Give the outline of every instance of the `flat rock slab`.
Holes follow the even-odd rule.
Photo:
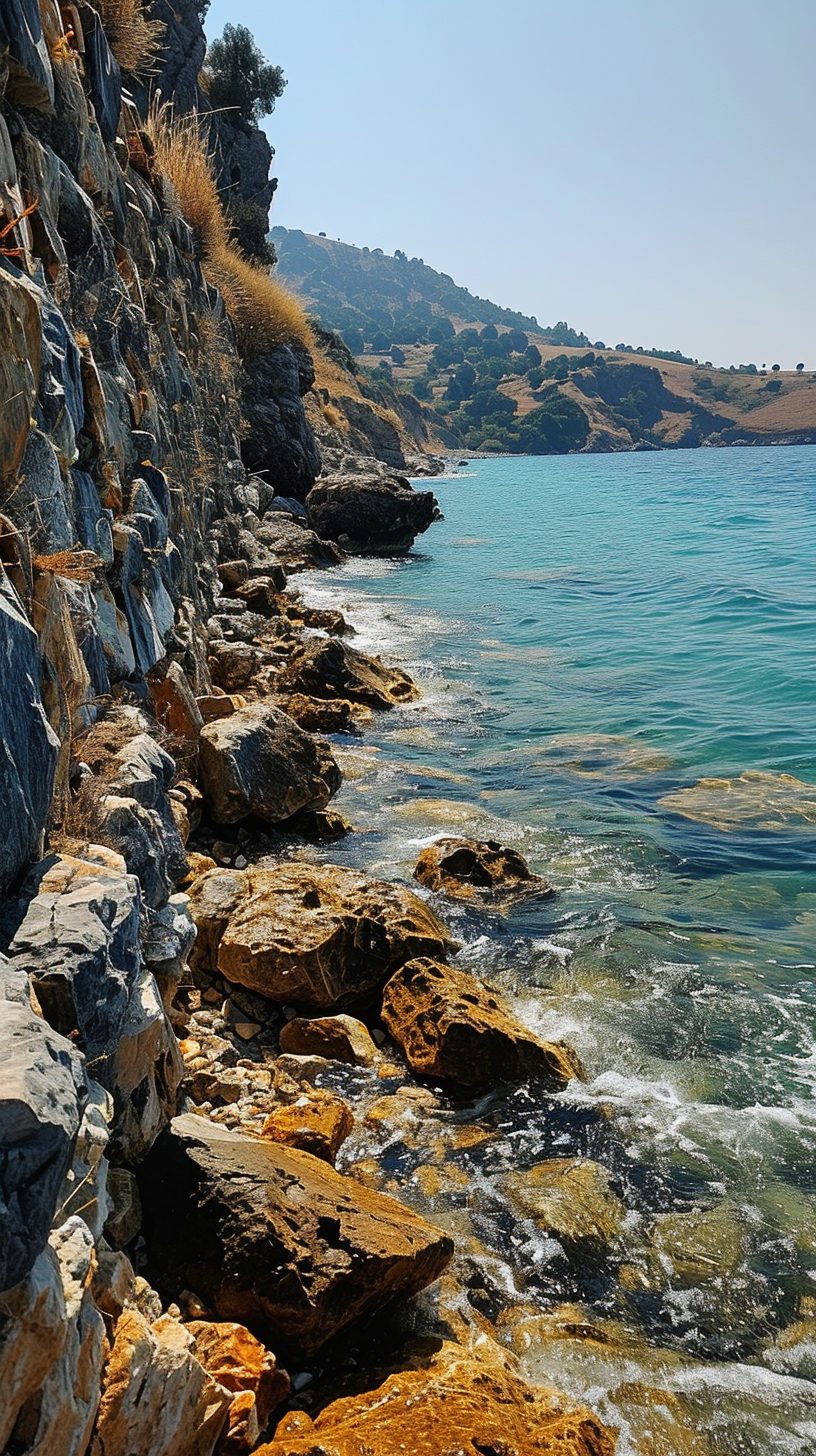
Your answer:
[[[360,1456],[364,1451],[389,1456],[474,1456],[478,1453],[493,1456],[614,1456],[615,1436],[589,1410],[570,1408],[567,1401],[546,1388],[529,1386],[499,1361],[481,1364],[470,1351],[446,1344],[424,1367],[398,1371],[371,1389],[332,1402],[314,1418],[301,1410],[285,1415],[278,1426],[273,1441],[259,1448],[255,1456]]]
[[[327,746],[307,734],[287,715],[268,704],[253,704],[235,711],[231,716],[207,723],[200,733],[199,758],[201,785],[208,808],[218,822],[231,825],[253,813],[273,824],[283,822],[302,809],[317,810],[324,808],[341,784],[341,773]]]
[[[346,700],[376,709],[386,709],[419,697],[419,690],[411,678],[399,669],[387,667],[379,657],[371,657],[336,639],[314,639],[296,652],[278,677],[276,684],[278,690],[315,698]]]
[[[230,1133],[202,1118],[186,1115],[176,1119],[139,1169],[151,1279],[169,1297],[191,1288],[214,1309],[219,1319],[240,1321],[278,1353],[313,1354],[340,1331],[398,1299],[415,1293],[436,1279],[452,1258],[453,1242],[395,1200],[369,1190],[305,1152]]]
[[[531,1080],[559,1089],[583,1073],[576,1053],[565,1044],[541,1042],[513,1015],[503,1000],[468,974],[425,958],[405,964],[386,985],[383,995],[383,1022],[403,1049],[414,1072],[464,1087],[487,1086]]]
[[[423,850],[414,869],[414,877],[429,889],[442,892],[461,899],[471,899],[481,894],[503,901],[532,896],[548,897],[554,894],[554,889],[544,878],[533,873],[524,858],[514,849],[492,840],[479,841],[456,837],[443,837]]]
[[[267,870],[211,871],[190,887],[190,911],[200,933],[191,954],[191,965],[260,993],[271,1000],[329,1009],[351,1002],[383,984],[399,966],[419,955],[444,955],[455,944],[443,924],[417,896],[400,885],[377,881],[340,866],[291,862]]]

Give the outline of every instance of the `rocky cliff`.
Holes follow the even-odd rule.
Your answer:
[[[408,433],[377,401],[370,410],[319,339],[316,358],[253,268],[205,223],[164,158],[186,142],[216,187],[225,178],[264,208],[271,198],[268,144],[252,127],[209,118],[199,75],[206,47],[196,4],[157,1],[150,21],[135,1],[0,0],[0,937],[0,1449],[13,1454],[239,1456],[275,1432],[275,1450],[303,1450],[309,1372],[332,1371],[371,1320],[435,1282],[453,1256],[452,1240],[407,1207],[334,1170],[333,1161],[355,1115],[332,1090],[313,1085],[334,1057],[392,1073],[361,1019],[412,959],[442,975],[452,938],[426,904],[404,888],[288,859],[292,847],[348,828],[328,807],[341,775],[323,732],[348,731],[415,693],[409,678],[349,648],[340,614],[309,612],[285,586],[289,572],[338,563],[344,550],[403,551],[435,519],[436,501],[388,471],[404,467]],[[548,1395],[529,1396],[500,1355],[483,1390],[459,1352],[411,1368],[433,1432],[454,1383],[460,1445],[498,1427],[510,1400],[516,1425],[511,1449],[606,1455],[612,1440],[588,1413],[565,1416]],[[468,1010],[468,1035],[518,1038],[511,1016],[486,1002]],[[148,24],[158,50],[152,89],[131,75],[133,27]],[[330,1439],[345,1452],[372,1434],[369,1400]],[[402,1426],[381,1415],[380,1449],[392,1449]],[[309,418],[323,431],[330,468],[315,490],[322,454]],[[371,1381],[392,1378],[372,1360]]]

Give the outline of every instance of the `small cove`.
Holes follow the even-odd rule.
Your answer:
[[[481,461],[434,485],[446,517],[402,560],[361,561],[298,580],[309,603],[342,607],[358,631],[354,644],[400,662],[424,688],[420,702],[385,715],[359,740],[335,740],[347,778],[337,803],[359,830],[324,857],[406,880],[421,846],[446,831],[513,843],[559,890],[554,900],[528,902],[505,915],[434,901],[463,944],[458,960],[508,994],[529,1026],[577,1047],[588,1079],[556,1099],[502,1093],[469,1108],[441,1102],[432,1130],[380,1139],[369,1130],[348,1147],[349,1163],[375,1157],[401,1195],[455,1232],[471,1270],[470,1300],[503,1325],[531,1374],[585,1400],[621,1430],[621,1454],[683,1451],[677,1428],[709,1432],[703,1451],[761,1456],[816,1451],[816,730],[816,460],[807,448]],[[576,1269],[507,1198],[507,1172],[553,1157],[590,1156],[609,1170],[626,1209],[626,1249],[610,1260]],[[606,1332],[606,1347],[566,1335],[553,1314],[567,1303]],[[671,1416],[662,1436],[654,1401],[631,1392],[659,1389]]]

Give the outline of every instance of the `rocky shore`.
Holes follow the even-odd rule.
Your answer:
[[[342,614],[309,609],[290,579],[306,567],[332,568],[349,552],[402,552],[439,516],[436,499],[400,475],[418,441],[349,395],[342,410],[315,391],[313,362],[297,339],[242,357],[224,301],[202,270],[197,236],[152,158],[144,90],[120,68],[96,8],[44,0],[0,0],[0,746],[0,998],[0,1448],[11,1456],[222,1456],[415,1451],[608,1456],[615,1434],[551,1390],[525,1384],[499,1328],[468,1301],[456,1235],[427,1221],[364,1160],[338,1171],[334,1163],[356,1128],[411,1126],[420,1142],[433,1133],[436,1098],[521,1082],[559,1089],[582,1072],[571,1048],[539,1041],[496,993],[456,964],[456,939],[427,896],[548,894],[515,853],[491,842],[443,845],[417,867],[422,893],[309,856],[354,830],[331,806],[342,779],[335,742],[418,694],[407,674],[357,650]],[[167,30],[158,79],[181,111],[208,109],[187,59],[204,58],[198,7],[154,7]],[[246,188],[267,157],[259,132],[217,124],[220,166],[240,156]],[[335,1087],[338,1068],[352,1076],[346,1096]]]

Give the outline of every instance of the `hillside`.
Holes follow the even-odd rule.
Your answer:
[[[373,251],[277,227],[271,233],[279,258],[279,274],[327,329],[337,330],[355,355],[362,389],[391,389],[389,404],[410,394],[425,405],[423,418],[429,437],[453,447],[515,453],[553,453],[771,443],[816,443],[816,375],[802,372],[757,371],[753,365],[719,369],[670,351],[606,347],[560,322],[551,328],[473,295],[419,260]]]

